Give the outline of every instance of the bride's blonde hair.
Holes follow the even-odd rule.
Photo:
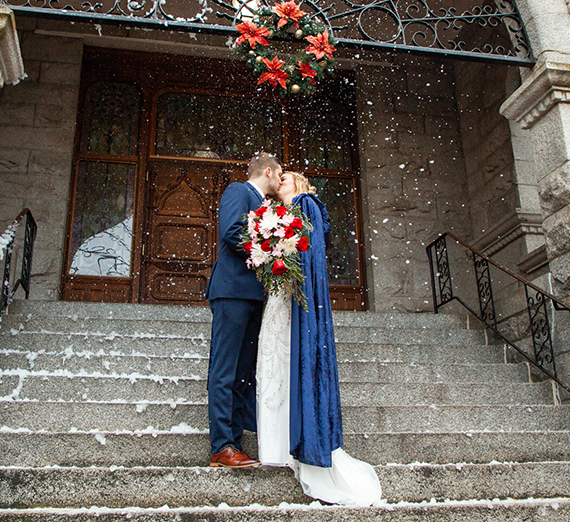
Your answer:
[[[288,171],[284,173],[292,175],[295,187],[295,195],[298,195],[302,193],[308,193],[316,195],[317,193],[316,187],[311,185],[306,177],[298,172],[292,171]]]

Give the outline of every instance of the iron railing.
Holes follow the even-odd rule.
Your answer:
[[[457,301],[508,345],[515,350],[540,371],[570,393],[570,386],[561,381],[557,373],[553,343],[552,317],[555,311],[570,311],[568,307],[557,298],[499,264],[450,233],[445,233],[425,248],[429,260],[434,309],[436,314],[441,307],[453,301]],[[498,318],[496,311],[496,302],[493,292],[491,268],[498,270],[502,277],[512,278],[524,286],[525,305],[528,312],[528,326],[526,330],[532,341],[532,349],[523,349],[521,340],[513,340],[512,332],[506,332],[501,323],[506,317]],[[472,263],[475,277],[471,279],[471,283],[476,286],[476,296],[472,299],[478,301],[478,313],[473,305],[468,303],[469,295],[457,295],[463,292],[457,289],[460,285],[452,276],[447,241],[448,237],[465,249]],[[468,277],[460,283],[464,285],[469,283]]]
[[[4,254],[5,258],[4,275],[2,283],[2,288],[0,296],[0,318],[13,298],[20,285],[24,290],[26,300],[29,296],[33,254],[33,249],[37,231],[37,226],[30,210],[25,208],[18,216],[2,237],[8,241]],[[12,259],[12,255],[17,227],[25,217],[25,231],[21,270],[19,279],[15,283],[10,291],[10,278]]]

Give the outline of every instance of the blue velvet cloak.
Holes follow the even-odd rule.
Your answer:
[[[307,298],[308,312],[306,312],[293,300],[291,334],[290,420],[290,454],[302,463],[322,467],[331,467],[331,452],[343,445],[341,412],[336,354],[326,261],[326,250],[330,237],[330,224],[325,205],[313,194],[301,194],[293,200],[309,218],[314,228],[310,241],[312,247],[306,252],[301,253],[301,257],[305,279],[303,290]]]

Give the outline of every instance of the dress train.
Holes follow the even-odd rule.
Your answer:
[[[278,466],[288,466],[292,468],[306,495],[331,503],[352,506],[364,507],[380,503],[381,489],[379,481],[373,468],[369,464],[351,457],[341,447],[332,452],[332,468],[325,468],[308,465],[295,460],[289,453],[289,389],[290,369],[291,295],[278,294],[269,296],[264,312],[259,341],[257,369],[257,414],[259,459],[263,465]]]

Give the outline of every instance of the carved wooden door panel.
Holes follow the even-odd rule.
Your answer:
[[[149,162],[146,229],[143,233],[144,249],[142,271],[142,302],[172,304],[202,304],[207,283],[216,254],[217,210],[222,167],[213,163],[183,160],[157,160]]]

